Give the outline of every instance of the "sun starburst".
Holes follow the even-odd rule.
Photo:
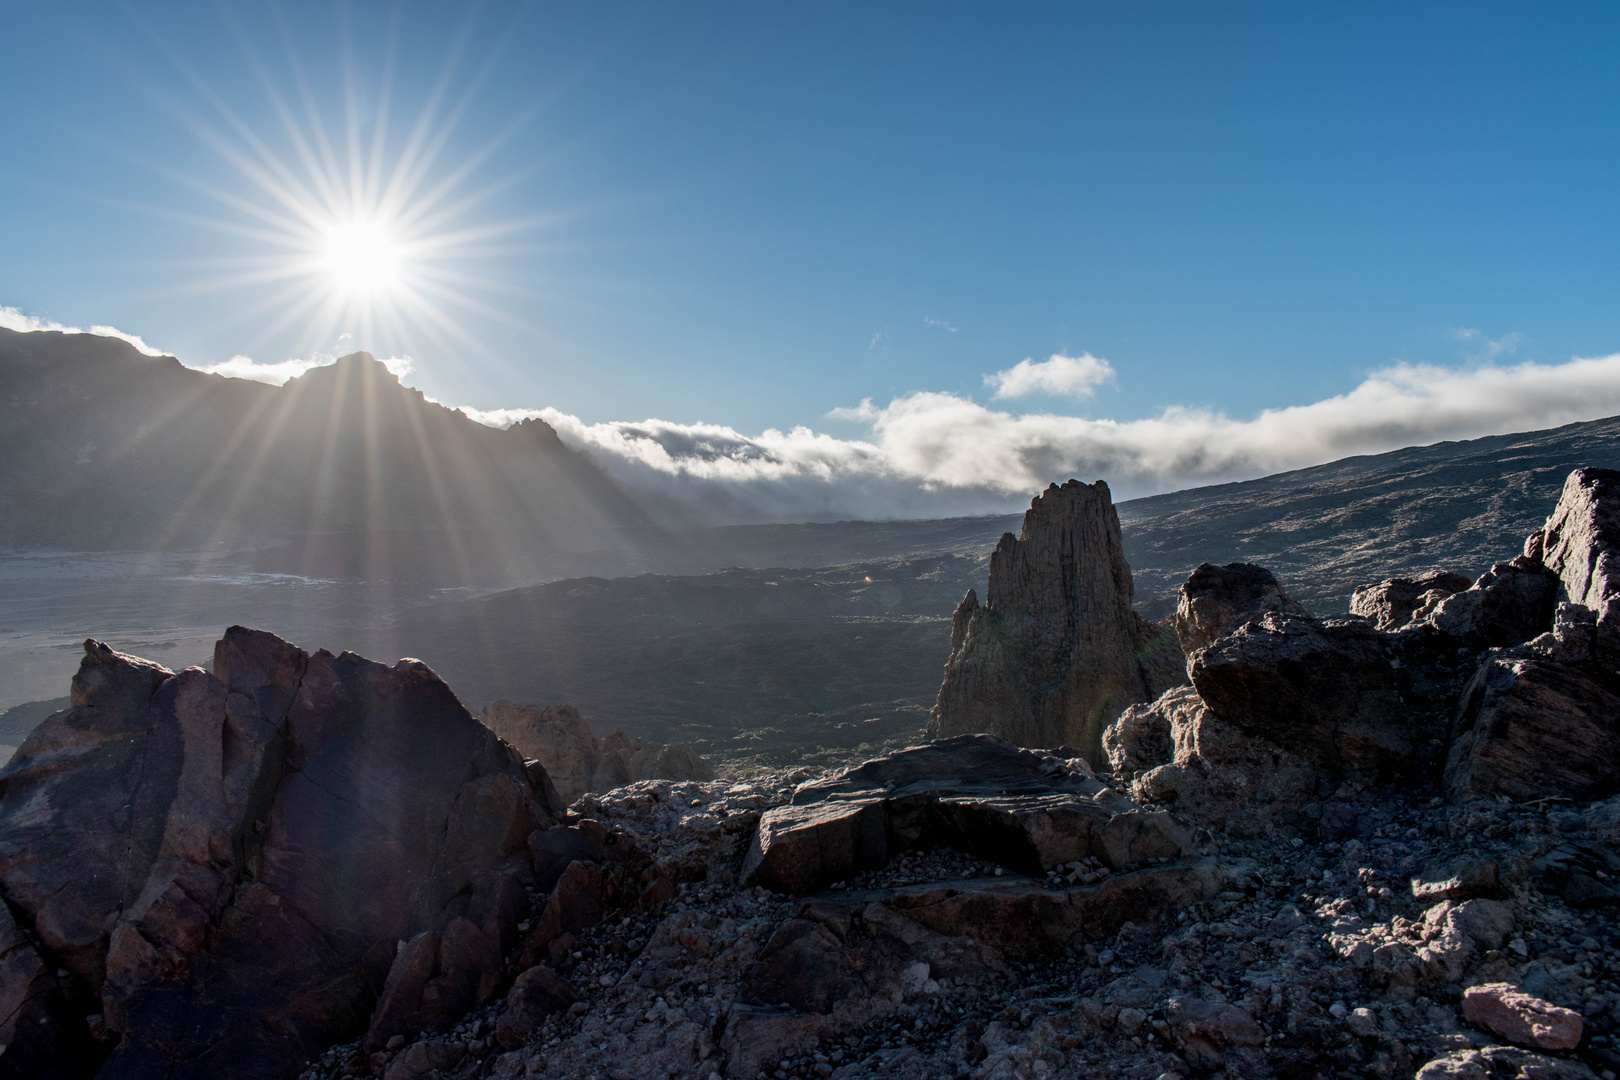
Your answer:
[[[166,99],[173,112],[229,165],[238,183],[210,182],[158,165],[158,169],[203,197],[202,210],[154,207],[153,212],[228,236],[241,252],[209,260],[202,275],[182,287],[196,291],[252,290],[245,302],[224,306],[218,329],[233,325],[247,328],[247,352],[290,334],[307,356],[331,350],[339,336],[380,353],[435,347],[444,355],[483,348],[469,322],[495,322],[540,332],[502,306],[523,291],[478,269],[481,262],[513,252],[518,239],[558,216],[537,214],[493,220],[479,218],[514,177],[486,177],[482,171],[532,114],[523,113],[480,146],[464,147],[455,139],[488,67],[456,88],[461,49],[454,45],[412,123],[395,123],[392,52],[383,59],[381,76],[367,84],[349,61],[341,91],[325,95],[312,85],[290,43],[281,80],[247,40],[242,46],[269,103],[273,130],[258,130],[241,111],[176,59],[195,93]]]

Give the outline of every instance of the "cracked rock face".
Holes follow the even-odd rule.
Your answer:
[[[934,737],[986,731],[1023,746],[1072,746],[1100,765],[1102,732],[1129,704],[1151,700],[1166,688],[1183,681],[1178,645],[1168,630],[1146,622],[1132,610],[1134,586],[1124,555],[1118,519],[1106,483],[1087,485],[1072,480],[1060,487],[1054,484],[1032,502],[1018,538],[1006,533],[992,556],[985,604],[971,590],[953,617],[952,651],[928,731]]]
[[[7,1041],[0,1065],[42,1052],[39,1041],[71,1034],[95,1057],[94,1033],[113,1045],[100,1077],[285,1076],[326,1045],[366,1029],[378,992],[412,974],[396,968],[396,943],[430,933],[443,938],[417,981],[448,1009],[464,1011],[502,986],[501,943],[515,936],[531,831],[552,821],[519,756],[470,716],[426,665],[408,659],[390,667],[351,654],[307,653],[269,634],[233,626],[216,648],[213,673],[191,668],[177,674],[88,641],[69,709],[43,722],[0,776],[0,887],[29,935],[7,958],[0,994],[21,997],[49,1018]],[[29,951],[61,976],[42,1004]],[[408,1030],[421,1021],[420,1000],[395,1014]]]
[[[1096,858],[1114,870],[1148,860],[1185,856],[1193,851],[1192,832],[1165,811],[1150,811],[1094,778],[1085,763],[1022,750],[994,736],[980,735],[941,740],[870,761],[837,777],[801,785],[788,805],[769,810],[762,818],[741,870],[743,883],[759,882],[777,891],[798,894],[816,891],[864,870],[882,869],[893,856],[907,849],[950,846],[1022,873],[1039,874],[1073,862]]]

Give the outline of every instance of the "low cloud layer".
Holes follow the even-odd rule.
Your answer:
[[[121,339],[132,345],[139,351],[148,356],[167,356],[163,351],[150,346],[139,336],[127,333],[110,326],[92,325],[88,331],[49,320],[27,315],[15,307],[0,306],[0,327],[19,332],[53,331],[67,333],[89,333],[93,335]]]
[[[1054,353],[1047,361],[1037,362],[1027,358],[1011,368],[985,376],[985,384],[994,388],[993,399],[1012,399],[1038,394],[1084,398],[1092,397],[1100,385],[1114,383],[1116,374],[1109,362],[1085,352],[1076,358]]]
[[[1119,499],[1264,475],[1347,457],[1442,441],[1537,429],[1620,414],[1619,354],[1552,364],[1484,365],[1466,368],[1401,364],[1375,372],[1347,394],[1238,419],[1207,409],[1171,407],[1150,418],[1124,421],[998,409],[952,393],[923,392],[837,411],[837,418],[867,424],[868,438],[841,439],[803,427],[751,436],[721,425],[679,424],[656,420],[589,424],[556,409],[465,412],[497,427],[534,415],[549,421],[567,443],[584,451],[620,480],[646,492],[699,505],[730,520],[792,520],[865,517],[926,517],[1015,511],[1045,484],[1071,477],[1107,479]]]
[[[328,366],[336,362],[337,354],[318,354],[310,358],[295,358],[274,362],[261,362],[244,355],[237,355],[216,364],[198,366],[196,370],[228,377],[243,379],[279,386],[291,379],[296,378],[315,368]],[[382,361],[396,377],[403,377],[415,369],[410,356],[387,358]],[[498,422],[495,426],[507,426]]]

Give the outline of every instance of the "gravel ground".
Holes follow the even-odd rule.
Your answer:
[[[1583,1014],[1586,1035],[1570,1057],[1610,1080],[1620,1066],[1614,1042],[1620,1003],[1620,937],[1612,904],[1574,908],[1553,887],[1572,862],[1600,883],[1613,880],[1599,864],[1620,840],[1620,797],[1583,806],[1563,802],[1446,804],[1428,794],[1345,786],[1253,838],[1212,835],[1228,884],[1218,898],[1027,965],[1014,964],[1006,978],[967,985],[942,982],[866,1028],[836,1034],[758,1074],[767,1077],[997,1078],[1407,1077],[1436,1056],[1502,1041],[1463,1022],[1459,1005],[1466,986],[1503,981]],[[524,1046],[508,1051],[491,1034],[506,1003],[494,1000],[456,1026],[367,1058],[355,1044],[335,1048],[304,1075],[311,1080],[373,1075],[394,1079],[538,1076],[595,1080],[723,1076],[719,1040],[744,974],[773,932],[798,906],[794,899],[734,884],[744,845],[756,818],[813,773],[803,770],[704,784],[650,781],[580,801],[573,810],[636,838],[651,861],[681,877],[676,897],[642,914],[613,916],[553,951],[554,967],[581,998],[571,1009],[552,1014]],[[880,872],[859,875],[847,887],[879,888],[988,875],[1018,875],[949,849],[905,853]],[[1440,878],[1461,859],[1494,866],[1500,883],[1473,903],[1414,894],[1413,879]],[[1085,862],[1064,867],[1039,885],[1083,888],[1107,870]]]

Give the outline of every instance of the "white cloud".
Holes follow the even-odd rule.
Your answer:
[[[0,306],[0,327],[20,332],[56,331],[66,333],[86,333],[79,328],[25,314],[15,307]],[[107,325],[92,325],[88,331],[92,335],[122,339],[144,354],[153,357],[169,355],[149,345],[140,337]]]
[[[908,517],[1012,511],[1052,480],[1104,478],[1118,499],[1246,478],[1404,446],[1548,427],[1620,413],[1620,354],[1552,364],[1485,365],[1467,368],[1400,364],[1375,372],[1346,394],[1238,420],[1213,410],[1177,406],[1138,420],[1093,419],[1049,413],[1013,413],[953,393],[913,392],[879,407],[868,400],[834,415],[869,425],[869,438],[842,440],[802,427],[750,436],[720,425],[651,421],[589,424],[553,409],[537,410],[563,437],[631,487],[703,505],[731,520],[785,520],[842,517]]]
[[[947,320],[943,320],[931,317],[925,317],[922,322],[926,325],[943,329],[950,333],[954,334],[958,332],[958,328]]]
[[[985,385],[995,388],[994,399],[1011,399],[1037,393],[1084,398],[1094,396],[1097,386],[1115,381],[1115,371],[1108,361],[1083,352],[1078,358],[1055,353],[1046,361],[1036,362],[1028,357],[1013,367],[985,376]]]

